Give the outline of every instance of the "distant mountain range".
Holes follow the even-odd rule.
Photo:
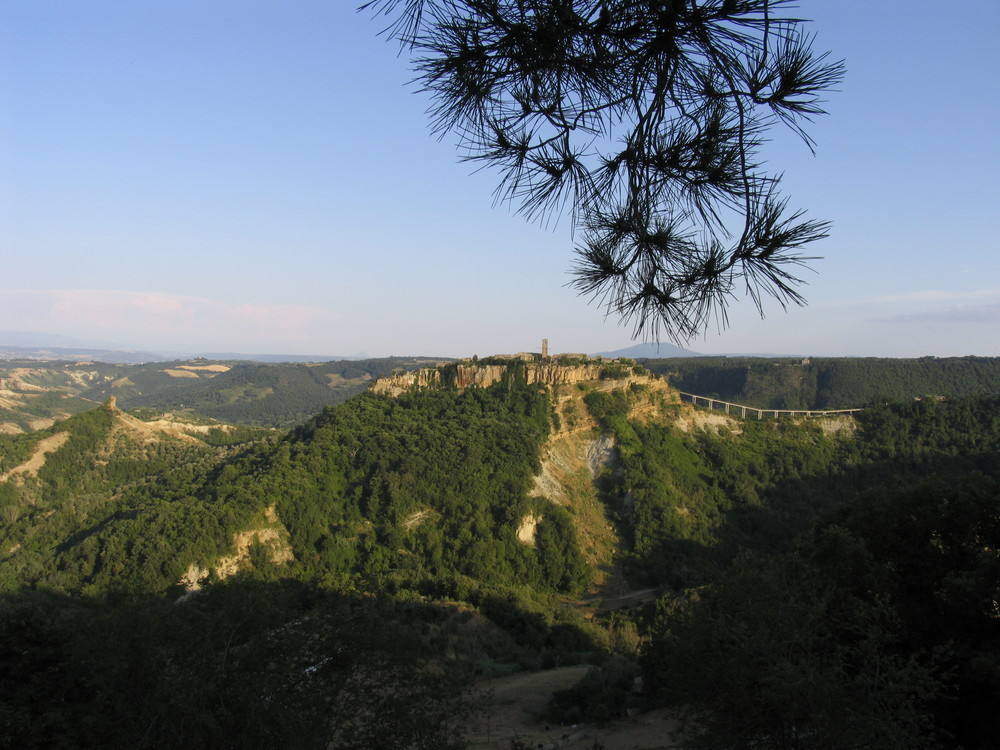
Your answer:
[[[0,360],[22,359],[40,361],[97,361],[115,364],[136,364],[150,362],[165,362],[200,357],[212,360],[235,361],[304,363],[371,359],[366,353],[347,355],[315,354],[305,355],[194,351],[157,352],[133,349],[119,344],[40,332],[0,331]],[[729,356],[774,358],[800,356],[783,354],[706,354],[689,350],[666,342],[637,344],[617,350],[597,352],[592,355],[609,358],[656,359],[695,357],[724,357]]]
[[[19,346],[3,344],[0,340],[0,360],[66,361],[78,362],[85,361],[97,361],[112,364],[138,364],[148,362],[162,362],[171,359],[160,355],[146,352],[78,347],[38,346]]]
[[[0,360],[21,359],[40,361],[97,361],[115,364],[136,364],[148,362],[163,362],[200,357],[213,360],[268,362],[290,362],[301,363],[367,359],[369,355],[362,353],[348,356],[340,355],[317,354],[307,355],[227,353],[190,351],[164,353],[133,349],[114,343],[80,339],[68,336],[38,332],[0,331]]]
[[[689,350],[667,343],[644,343],[617,350],[598,353],[594,356],[601,356],[611,358],[624,357],[634,359],[663,359],[693,357],[733,357],[756,358],[803,358],[801,354],[759,353],[702,353]]]
[[[104,350],[116,350],[127,348],[110,342],[88,339],[86,340],[68,336],[44,332],[8,331],[0,331],[0,346],[7,347],[40,348],[78,348],[83,347]]]
[[[646,358],[662,358],[707,356],[667,343],[643,343],[612,351],[600,352],[596,355],[610,358],[626,357],[631,359]]]

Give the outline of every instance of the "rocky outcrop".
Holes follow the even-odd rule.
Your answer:
[[[594,364],[567,366],[549,363],[540,363],[533,365],[528,365],[528,382],[552,385],[570,384],[599,379],[604,365]]]
[[[271,561],[277,564],[289,563],[294,557],[290,544],[289,533],[278,517],[275,506],[272,505],[265,510],[265,518],[267,525],[234,534],[233,541],[236,553],[218,558],[212,566],[203,565],[199,562],[192,562],[178,583],[186,590],[185,598],[192,593],[201,589],[203,582],[213,576],[221,580],[233,575],[250,565],[250,549],[253,544],[260,544],[264,546]]]
[[[526,379],[529,384],[559,385],[596,380],[600,378],[604,364],[563,365],[556,363],[524,363]],[[370,387],[373,392],[395,396],[414,388],[442,387],[443,382],[442,369],[422,369],[415,371],[379,379]],[[471,387],[486,387],[501,381],[508,368],[504,365],[459,364],[455,366],[454,385],[460,389]]]
[[[538,524],[542,519],[540,515],[533,513],[524,517],[518,527],[516,534],[519,541],[528,546],[534,546],[535,542],[535,535]]]

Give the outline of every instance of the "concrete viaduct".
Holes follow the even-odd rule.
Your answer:
[[[727,414],[737,414],[746,419],[748,412],[752,417],[755,412],[757,418],[787,416],[796,416],[815,417],[846,414],[852,414],[862,411],[861,408],[837,410],[798,410],[764,409],[727,402],[722,400],[678,391],[682,401],[688,401],[697,406],[704,406],[712,410],[724,408]]]

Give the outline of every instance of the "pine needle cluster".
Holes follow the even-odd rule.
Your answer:
[[[431,123],[436,134],[456,133],[463,158],[499,172],[495,199],[544,224],[568,213],[577,241],[572,287],[602,303],[639,337],[684,341],[703,332],[713,320],[725,327],[727,305],[743,290],[763,313],[764,298],[773,297],[783,306],[803,303],[797,273],[809,259],[802,248],[828,235],[828,222],[807,219],[780,194],[781,175],[765,170],[760,150],[773,126],[788,126],[813,148],[804,126],[823,110],[823,95],[843,78],[844,64],[812,51],[813,37],[804,31],[804,20],[784,13],[790,0],[371,0],[361,7],[389,19],[386,33],[412,55],[418,84],[431,95]]]

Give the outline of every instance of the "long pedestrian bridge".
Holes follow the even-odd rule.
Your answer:
[[[854,414],[863,410],[859,408],[838,410],[797,410],[765,409],[727,402],[719,399],[678,391],[682,401],[687,401],[697,406],[703,406],[712,410],[724,410],[726,414],[737,414],[746,419],[749,413],[751,419],[755,414],[757,419],[768,417],[777,418],[783,416],[822,417],[824,416]]]

